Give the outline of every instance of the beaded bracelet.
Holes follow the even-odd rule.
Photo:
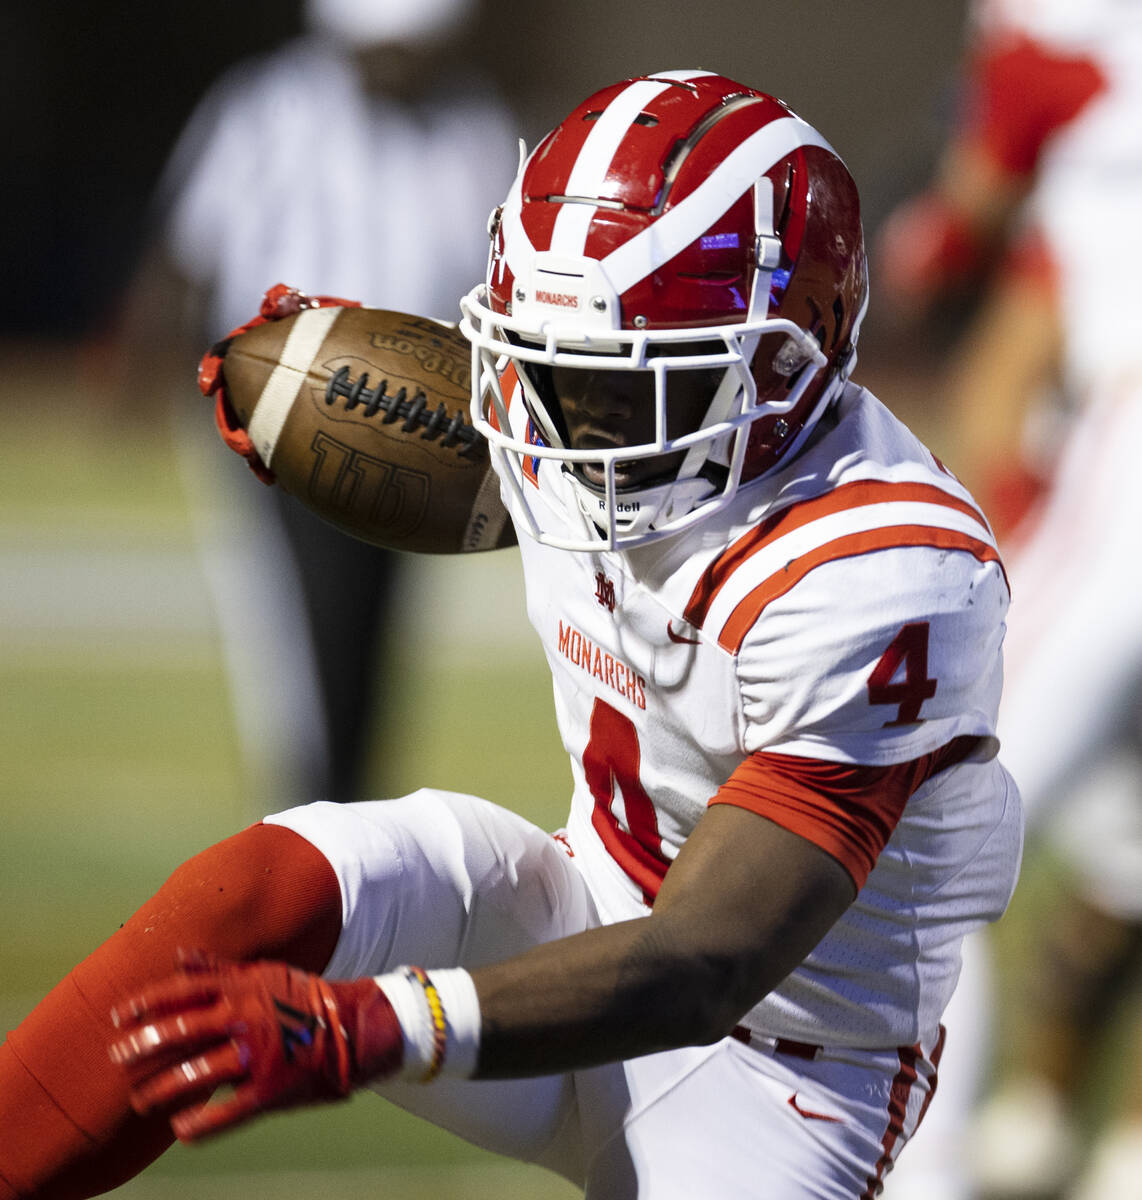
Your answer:
[[[462,968],[435,969],[430,973],[418,966],[407,966],[375,978],[392,1005],[402,1029],[406,1051],[399,1077],[428,1084],[442,1073],[467,1079],[474,1073],[478,1055],[481,1020],[478,1000],[471,976]]]
[[[448,1036],[444,1009],[438,992],[427,973],[420,966],[407,966],[405,970],[406,976],[420,985],[423,990],[431,1019],[432,1033],[432,1056],[429,1065],[422,1078],[422,1082],[429,1083],[439,1074],[446,1056]]]

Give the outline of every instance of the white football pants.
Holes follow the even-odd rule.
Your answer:
[[[480,1082],[439,1079],[430,1084],[377,1084],[380,1095],[486,1149],[552,1169],[584,1187],[590,1200],[747,1200],[856,1200],[877,1195],[880,1181],[918,1121],[934,1071],[923,1053],[916,1062],[895,1051],[823,1051],[813,1060],[782,1054],[761,1040],[748,1046],[730,1037],[712,1046],[687,1048],[566,1075],[511,1081]],[[312,803],[265,819],[297,831],[324,853],[339,876],[343,901],[343,930],[326,976],[348,978],[380,974],[403,964],[476,967],[600,923],[586,882],[562,842],[505,809],[471,796],[426,789],[401,799],[354,804]]]

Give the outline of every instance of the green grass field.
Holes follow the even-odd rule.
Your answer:
[[[69,967],[110,933],[185,857],[247,823],[252,817],[229,713],[219,646],[200,580],[188,516],[163,422],[107,422],[86,410],[69,384],[70,357],[60,353],[56,404],[9,362],[0,387],[5,467],[0,478],[0,900],[5,932],[0,949],[0,1028],[10,1028]],[[335,1108],[270,1119],[201,1149],[174,1148],[145,1175],[117,1193],[141,1200],[308,1200],[312,1197],[471,1200],[574,1195],[560,1180],[485,1154],[365,1094]],[[395,793],[428,784],[485,793],[555,828],[565,815],[570,775],[552,724],[549,677],[529,644],[481,657],[444,639],[393,647],[391,669],[403,683],[400,721],[389,719],[376,732],[375,772]],[[477,590],[500,598],[510,618],[519,612],[510,551],[501,563],[456,564],[455,602]],[[23,399],[36,388],[35,409]]]

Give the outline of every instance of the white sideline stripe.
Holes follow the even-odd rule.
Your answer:
[[[192,549],[135,549],[110,542],[78,549],[71,543],[54,544],[47,533],[38,531],[34,549],[0,523],[0,671],[20,662],[34,663],[38,670],[75,669],[77,645],[83,667],[98,670],[119,659],[155,669],[184,664],[189,654],[194,671],[215,660],[201,648],[217,640],[216,598],[209,585],[201,556]],[[490,648],[499,661],[528,662],[542,670],[542,653],[528,621],[517,555],[471,553],[459,555],[404,555],[393,606],[407,625],[409,643],[425,647],[418,659],[427,670],[439,663],[452,669],[473,659],[484,663]],[[257,519],[251,512],[231,514],[240,528],[230,531],[239,545]],[[499,535],[490,527],[482,531],[490,543]],[[236,552],[228,542],[219,549],[222,554]],[[489,624],[488,611],[502,618]]]
[[[271,467],[276,445],[293,404],[309,369],[331,327],[343,309],[334,306],[317,309],[304,309],[297,315],[284,345],[280,360],[267,381],[249,422],[247,431],[263,463]]]
[[[810,125],[796,117],[784,117],[769,123],[736,148],[690,196],[602,260],[602,265],[616,292],[620,295],[681,252],[728,210],[750,186],[784,156],[801,147],[819,146],[835,154],[828,142]]]

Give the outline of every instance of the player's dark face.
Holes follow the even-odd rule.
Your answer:
[[[598,370],[563,367],[551,368],[551,383],[563,416],[571,449],[605,449],[649,443],[655,441],[655,379],[651,370],[619,371],[602,367]],[[705,416],[724,368],[669,371],[667,387],[667,437],[675,438],[698,428]],[[616,464],[615,478],[618,488],[644,485],[678,470],[686,451],[677,451]],[[587,462],[581,471],[589,483],[601,486],[605,480],[601,466]]]

